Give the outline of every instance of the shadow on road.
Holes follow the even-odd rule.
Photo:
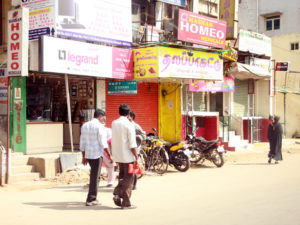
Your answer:
[[[231,165],[237,165],[241,166],[239,165],[243,166],[256,165],[260,165],[267,166],[265,165],[271,166],[269,165],[274,165],[276,164],[262,163],[234,163]]]
[[[50,189],[55,190],[55,189],[62,190],[66,192],[88,192],[88,185],[84,184],[79,184],[81,185],[62,186],[51,187]],[[114,187],[107,187],[103,185],[101,187],[101,184],[98,188],[98,192],[107,193],[113,193]]]
[[[90,207],[85,206],[85,203],[81,202],[26,202],[22,204],[26,204],[25,205],[37,206],[41,208],[51,209],[56,210],[115,210],[120,208],[100,205],[94,206],[88,206]]]

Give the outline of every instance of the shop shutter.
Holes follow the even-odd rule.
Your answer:
[[[106,104],[107,122],[107,126],[110,127],[113,120],[119,118],[119,114],[118,109],[120,104],[128,104],[135,113],[136,117],[135,122],[139,124],[147,133],[152,132],[152,128],[158,128],[158,83],[138,83],[137,89],[137,94],[119,95],[107,95],[107,85],[108,81],[106,81]]]
[[[237,80],[236,78],[235,83],[234,102],[234,115],[237,116],[241,117],[249,115],[248,114],[248,80]]]

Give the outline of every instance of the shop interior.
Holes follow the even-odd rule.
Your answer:
[[[27,126],[31,124],[57,124],[61,123],[63,127],[63,149],[67,150],[71,148],[68,115],[65,80],[63,76],[47,75],[34,75],[28,77],[26,82],[27,88]],[[90,120],[93,116],[95,105],[95,79],[89,78],[69,76],[69,89],[71,113],[72,126],[74,149],[79,149],[80,127],[86,121]]]

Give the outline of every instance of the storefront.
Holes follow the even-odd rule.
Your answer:
[[[79,150],[80,130],[81,125],[93,117],[94,110],[96,107],[105,109],[105,90],[103,85],[105,78],[116,79],[132,79],[133,75],[132,52],[131,50],[110,47],[56,38],[50,37],[43,37],[39,44],[39,54],[29,60],[31,62],[29,75],[26,77],[12,78],[11,83],[13,110],[12,134],[13,148],[17,151],[30,154],[56,152],[75,150]]]
[[[159,105],[158,109],[159,129],[160,135],[169,141],[176,141],[184,139],[187,131],[188,117],[190,117],[194,120],[199,120],[206,121],[202,123],[203,132],[198,131],[198,134],[204,136],[213,133],[215,138],[217,138],[218,132],[218,120],[219,112],[217,112],[217,105],[214,109],[214,113],[209,111],[209,101],[206,97],[210,95],[206,92],[195,92],[194,97],[195,104],[190,108],[193,98],[188,98],[193,93],[189,88],[189,81],[207,80],[210,81],[223,80],[223,60],[219,57],[219,53],[208,51],[204,52],[196,49],[189,49],[155,46],[155,47],[142,48],[134,50],[134,57],[135,67],[134,76],[138,81],[151,82],[158,82],[158,101]]]

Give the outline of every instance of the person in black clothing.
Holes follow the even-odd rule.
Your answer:
[[[274,131],[274,117],[270,115],[269,118],[268,135],[269,144],[270,150],[268,154],[268,155],[269,158],[268,163],[271,163],[272,157],[274,155],[275,155],[274,143],[273,139]]]
[[[273,130],[270,135],[272,144],[271,145],[271,149],[269,155],[269,163],[271,163],[271,159],[273,159],[275,160],[275,164],[277,164],[279,160],[282,160],[282,125],[279,123],[280,117],[276,116],[274,117]]]

